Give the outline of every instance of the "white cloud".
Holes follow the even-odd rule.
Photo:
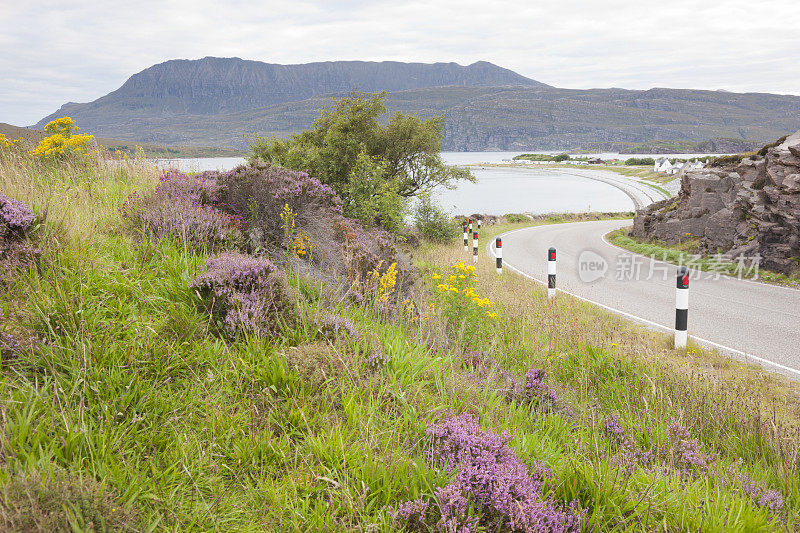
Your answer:
[[[124,2],[76,0],[38,3],[2,1],[0,23],[0,121],[29,125],[68,101],[91,101],[117,88],[132,74],[166,59],[232,56],[278,63],[296,63],[342,59],[473,62],[484,59],[552,85],[571,88],[614,87],[636,88],[665,87],[703,88],[800,94],[800,31],[800,11],[791,0],[742,1],[726,0],[700,6],[694,1],[565,0],[540,2],[520,1],[366,1],[362,0],[277,2],[196,0]]]

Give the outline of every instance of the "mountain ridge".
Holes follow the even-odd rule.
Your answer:
[[[71,115],[85,131],[117,139],[157,143],[245,148],[245,134],[285,136],[310,126],[323,106],[355,89],[367,92],[388,90],[387,109],[426,117],[444,115],[445,150],[496,150],[579,149],[597,143],[637,143],[657,141],[703,142],[717,137],[764,142],[800,128],[800,96],[687,89],[652,88],[647,90],[607,89],[563,89],[549,86],[487,62],[477,62],[470,65],[348,61],[281,65],[231,58],[205,58],[201,60],[172,60],[155,65],[130,77],[119,89],[87,104],[67,104],[38,123],[37,128],[60,116]]]

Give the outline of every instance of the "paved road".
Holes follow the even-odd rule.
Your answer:
[[[556,246],[558,255],[558,288],[648,323],[653,327],[671,330],[674,325],[676,267],[625,251],[605,241],[604,237],[608,232],[631,224],[630,220],[547,225],[513,231],[503,235],[504,264],[540,281],[546,280],[546,251],[551,246]],[[707,272],[693,271],[690,284],[689,333],[700,342],[730,352],[733,356],[761,363],[772,370],[800,378],[800,291],[722,276],[717,279]],[[584,282],[590,272],[585,266],[583,276],[579,275],[579,256],[582,264],[606,262],[607,270],[601,278],[591,282]],[[584,250],[589,250],[598,255],[594,256]]]
[[[559,174],[566,174],[595,180],[606,183],[619,189],[626,193],[633,202],[635,210],[639,210],[653,203],[670,197],[653,185],[636,178],[626,176],[610,171],[577,168],[566,170],[559,168],[557,170]]]

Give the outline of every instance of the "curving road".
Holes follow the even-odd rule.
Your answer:
[[[551,246],[557,247],[558,261],[557,284],[559,290],[565,291],[655,328],[672,331],[675,318],[675,292],[676,266],[628,252],[607,242],[604,236],[613,230],[630,225],[630,220],[585,222],[539,226],[512,231],[503,235],[504,265],[540,282],[546,282],[546,251]],[[719,349],[737,358],[759,363],[770,369],[796,378],[800,377],[800,291],[693,270],[690,284],[689,333],[698,343]]]
[[[669,197],[669,196],[651,184],[644,181],[605,170],[585,169],[576,168],[567,171],[560,168],[556,170],[561,174],[565,174],[600,181],[617,188],[623,191],[632,200],[635,210],[639,210],[653,203]],[[543,169],[546,171],[550,169]]]

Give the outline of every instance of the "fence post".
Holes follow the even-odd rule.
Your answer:
[[[682,266],[677,270],[676,291],[676,309],[675,322],[674,343],[675,349],[685,349],[687,345],[688,337],[687,329],[688,325],[689,277],[689,271],[687,267]]]
[[[556,247],[550,247],[548,251],[548,298],[553,299],[556,294]]]
[[[502,274],[502,239],[499,237],[496,238],[495,246],[496,266],[496,270],[497,274]]]

